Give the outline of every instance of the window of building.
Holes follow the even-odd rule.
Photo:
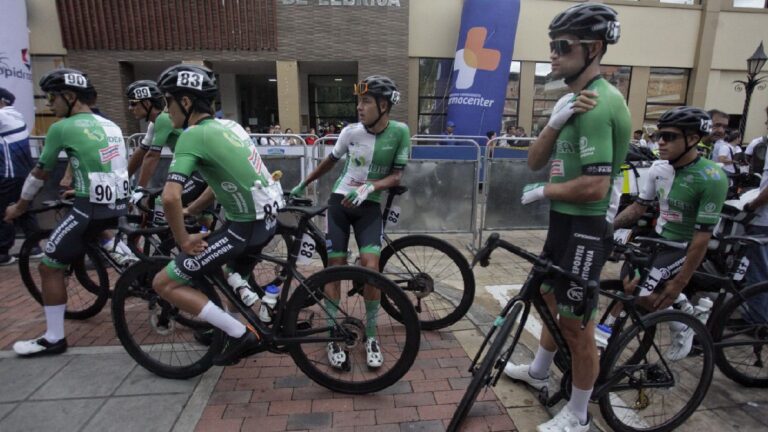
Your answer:
[[[750,8],[768,8],[768,0],[733,0],[733,7]]]
[[[689,81],[690,70],[677,68],[651,68],[646,101],[645,118],[644,122],[646,126],[655,127],[656,122],[663,113],[673,107],[685,104]]]
[[[354,94],[352,84],[357,80],[355,75],[309,75],[308,80],[309,89],[310,127],[317,128],[321,126],[325,127],[334,124],[338,125],[344,122],[353,123],[357,121],[356,104],[356,98]]]
[[[550,63],[536,63],[535,68],[532,134],[533,136],[537,135],[545,126],[557,101],[564,95],[570,92],[570,90],[562,79],[554,80],[551,76],[551,67]],[[606,79],[619,89],[626,100],[628,97],[632,68],[628,66],[601,65],[601,72],[605,79]]]
[[[518,126],[518,119],[520,76],[521,63],[518,61],[513,61],[510,65],[509,77],[505,97],[505,104],[502,116],[502,124],[498,133],[499,135],[503,134],[508,126]]]

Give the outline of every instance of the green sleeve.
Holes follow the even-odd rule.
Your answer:
[[[728,184],[728,180],[721,168],[716,166],[705,169],[705,174],[710,181],[706,182],[701,194],[699,202],[699,206],[696,218],[696,224],[707,225],[714,225],[718,223],[723,204],[727,196]]]
[[[169,121],[169,117],[161,115],[162,116],[158,116],[157,120],[154,126],[154,134],[150,149],[154,151],[161,151],[166,144],[170,135],[174,132],[173,124]]]
[[[60,121],[51,125],[47,134],[41,155],[40,156],[38,162],[38,167],[49,172],[55,168],[57,163],[59,154],[63,148],[64,140],[62,137],[64,129]]]
[[[172,173],[181,174],[186,177],[190,176],[197,168],[197,164],[200,157],[198,149],[200,149],[199,141],[200,135],[197,131],[188,131],[179,138],[168,172],[170,174]]]
[[[598,106],[593,110],[580,114],[576,114],[576,123],[579,134],[579,147],[582,175],[611,175],[613,162],[613,130],[611,110],[608,102],[601,105],[598,101]]]
[[[393,165],[396,168],[404,169],[408,162],[410,156],[410,152],[411,142],[409,131],[407,125],[403,124],[401,128],[401,136]]]

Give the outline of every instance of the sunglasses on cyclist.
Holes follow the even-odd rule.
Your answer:
[[[665,132],[657,132],[657,136],[659,140],[663,140],[668,143],[668,142],[672,142],[682,137],[683,137],[683,135],[679,133],[675,132],[663,131]]]
[[[129,100],[129,107],[133,107],[140,104],[141,101],[139,100]]]
[[[49,103],[53,103],[55,100],[59,95],[59,93],[47,93],[46,96],[46,98]]]
[[[550,41],[550,51],[555,53],[559,56],[569,54],[572,50],[572,46],[578,44],[585,43],[598,42],[595,40],[575,40],[561,39],[558,39]]]
[[[367,93],[369,89],[368,88],[368,84],[365,82],[361,82],[354,84],[354,94],[358,96],[361,96]]]

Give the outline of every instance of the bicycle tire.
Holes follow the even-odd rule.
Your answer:
[[[314,352],[306,353],[302,347],[318,346],[318,342],[295,343],[287,347],[288,351],[296,364],[308,377],[317,383],[333,391],[351,394],[363,394],[375,392],[391,386],[406,374],[417,357],[420,343],[420,331],[419,322],[410,302],[394,283],[385,278],[379,273],[361,267],[349,266],[333,266],[320,271],[311,276],[291,294],[285,309],[284,334],[288,336],[300,335],[300,323],[305,322],[306,315],[314,316],[314,312],[306,310],[307,304],[318,305],[317,301],[307,301],[316,293],[323,293],[326,285],[331,283],[347,281],[351,283],[360,282],[380,290],[382,297],[387,295],[395,306],[401,308],[402,322],[394,321],[386,314],[380,312],[377,318],[377,328],[388,322],[393,324],[392,329],[385,332],[379,331],[381,351],[387,353],[384,363],[390,369],[376,369],[374,373],[357,370],[341,372],[322,362],[324,357],[327,363],[327,356],[323,342],[319,355],[320,361],[310,357]],[[337,317],[339,323],[343,316],[354,317],[353,310],[361,308],[362,296],[354,295],[341,300]],[[346,342],[351,351],[349,355],[350,361],[360,354],[358,343],[365,336],[358,332],[356,340]],[[394,348],[400,349],[401,353],[395,361],[391,359],[391,353]],[[324,326],[330,319],[326,313],[320,320]],[[359,382],[350,382],[356,375],[364,379]],[[366,354],[363,346],[362,355]],[[341,293],[347,292],[342,288]],[[355,362],[355,367],[360,363]]]
[[[173,306],[162,300],[152,288],[151,284],[155,274],[164,269],[164,264],[156,262],[140,262],[127,269],[117,281],[112,300],[112,313],[115,330],[119,340],[130,356],[140,365],[149,371],[164,378],[177,379],[185,379],[200,375],[211,368],[213,357],[222,350],[223,335],[220,330],[209,325],[213,331],[210,344],[206,347],[193,341],[195,326],[187,326],[177,317],[180,312]],[[201,283],[196,285],[207,297],[217,305],[221,304],[218,295],[208,283]],[[183,356],[187,357],[190,362],[182,364]],[[167,324],[159,324],[161,319],[167,320]],[[182,325],[177,330],[176,323]],[[161,334],[169,330],[168,335]]]
[[[380,271],[388,278],[393,281],[407,294],[417,311],[422,328],[426,330],[440,329],[452,325],[463,317],[472,305],[475,293],[475,278],[470,265],[460,251],[444,240],[426,235],[409,235],[395,240],[382,250],[379,263]],[[382,306],[397,320],[397,311],[393,310],[387,299],[383,297]],[[427,291],[420,303],[416,293],[419,289]],[[426,304],[427,310],[418,311],[422,304]]]
[[[262,260],[256,264],[252,272],[251,286],[258,292],[260,296],[264,296],[263,287],[270,285],[281,286],[287,275],[287,269],[283,266],[277,263]],[[262,253],[287,261],[288,257],[288,252],[291,248],[295,237],[293,236],[294,232],[289,229],[283,228],[278,228],[278,231],[273,238],[264,248]],[[322,268],[327,267],[328,260],[325,245],[325,240],[313,234],[310,234],[315,243],[315,250],[322,263]]]
[[[691,315],[678,311],[663,310],[644,316],[641,322],[634,324],[621,335],[617,342],[608,346],[599,380],[620,376],[624,378],[603,394],[599,399],[600,412],[612,430],[623,432],[636,431],[661,432],[674,430],[691,416],[703,400],[711,383],[714,370],[714,354],[712,340],[705,326]],[[670,322],[690,327],[699,343],[698,352],[676,360],[669,360],[669,351],[662,349],[668,341],[672,341],[671,330],[667,332]],[[690,379],[686,379],[686,386],[676,386],[686,395],[675,395],[666,400],[664,396],[675,389],[663,388],[664,381],[680,384],[683,374],[699,374],[698,384],[691,390]],[[648,407],[658,399],[660,409],[677,409],[680,400],[688,400],[676,412],[669,415],[658,414],[656,409]],[[658,419],[663,416],[670,418],[659,424],[648,425],[647,421]],[[618,386],[626,388],[628,395],[623,398],[619,392],[624,390]],[[651,386],[642,386],[646,382]]]
[[[723,374],[732,380],[747,387],[768,387],[768,365],[763,365],[762,353],[768,343],[768,311],[760,311],[759,308],[751,307],[748,302],[758,296],[768,296],[768,282],[761,282],[745,288],[728,300],[722,307],[715,318],[712,333],[714,342],[716,363]],[[756,338],[758,343],[751,345],[751,349],[742,349],[738,346],[725,346],[724,344],[732,341],[736,338],[750,337]],[[749,375],[751,370],[761,372],[761,376]],[[737,354],[744,354],[744,360],[736,361]],[[747,362],[752,355],[757,356],[751,365]],[[749,348],[751,344],[747,344],[742,347]]]
[[[85,320],[98,314],[104,307],[109,297],[109,277],[103,262],[95,251],[87,248],[84,256],[79,258],[64,270],[65,284],[67,291],[67,301],[64,318],[74,320]],[[42,230],[28,236],[21,247],[18,258],[19,270],[23,283],[34,300],[43,306],[42,289],[41,282],[34,276],[30,258],[32,249],[50,236],[52,230]],[[97,281],[92,280],[86,267],[85,260],[86,256],[93,267]]]
[[[523,303],[518,301],[504,319],[503,324],[496,333],[489,333],[486,337],[486,339],[495,334],[495,338],[479,366],[473,372],[473,376],[447,428],[447,432],[454,432],[458,430],[463,420],[469,413],[482,387],[490,384],[493,375],[492,368],[502,368],[506,365],[499,365],[501,355],[508,350],[503,350],[504,346],[512,332],[515,325],[520,326],[516,321],[518,316],[523,308]]]

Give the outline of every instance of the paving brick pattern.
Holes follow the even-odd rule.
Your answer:
[[[423,332],[419,355],[410,371],[396,384],[375,394],[365,395],[350,395],[332,392],[307,379],[296,367],[290,357],[267,353],[262,353],[224,370],[195,431],[220,431],[224,430],[255,431],[331,430],[340,431],[444,431],[469,381],[468,367],[470,360],[451,332],[441,332]],[[462,430],[473,431],[510,431],[516,429],[494,392],[482,392]]]

